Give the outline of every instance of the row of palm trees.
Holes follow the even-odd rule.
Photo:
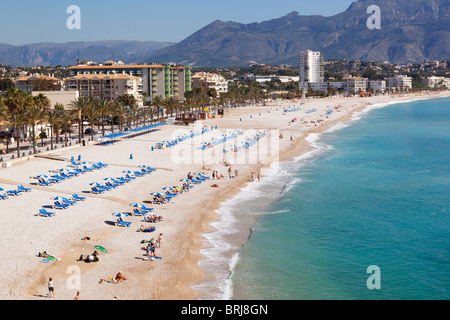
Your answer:
[[[209,106],[215,107],[219,106],[223,107],[233,104],[240,104],[250,100],[256,103],[265,97],[264,92],[258,88],[251,88],[244,86],[232,86],[229,91],[218,96],[214,89],[203,92],[199,87],[185,93],[183,103],[175,97],[167,97],[155,96],[143,107],[139,107],[134,96],[125,94],[112,101],[83,96],[79,97],[68,105],[68,109],[58,102],[52,110],[50,101],[43,93],[35,96],[15,88],[10,88],[4,95],[0,96],[0,123],[14,128],[14,134],[16,138],[17,150],[17,156],[20,157],[20,132],[25,132],[27,126],[30,130],[30,141],[33,147],[33,152],[36,153],[36,125],[49,124],[51,133],[50,138],[51,149],[54,150],[54,134],[58,142],[60,133],[64,133],[66,147],[68,142],[68,135],[73,125],[78,125],[78,142],[81,143],[84,136],[86,122],[91,127],[90,136],[92,141],[96,124],[104,136],[106,130],[105,126],[109,125],[111,133],[114,133],[115,125],[119,126],[118,130],[123,132],[125,125],[129,128],[136,127],[143,123],[144,126],[155,121],[159,121],[167,115],[176,115],[180,112],[195,112]]]

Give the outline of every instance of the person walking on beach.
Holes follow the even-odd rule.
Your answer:
[[[251,177],[251,181],[254,181],[254,174],[252,171]]]
[[[260,173],[258,173],[258,181],[260,181]]]
[[[235,172],[235,176],[237,179],[238,175],[238,169],[236,169]]]
[[[49,278],[48,285],[49,297],[51,298],[55,298],[54,291],[54,284],[52,278]]]
[[[212,175],[212,179],[215,180],[215,170],[213,170]]]
[[[161,243],[163,240],[163,233],[160,233],[158,237],[158,239],[156,243],[157,244],[157,248],[161,248]]]
[[[80,293],[78,290],[77,293],[75,297],[74,296],[74,300],[80,300]]]

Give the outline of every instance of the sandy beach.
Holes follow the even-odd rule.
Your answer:
[[[204,120],[190,126],[164,125],[160,130],[105,146],[94,141],[83,147],[79,145],[42,154],[38,157],[19,159],[8,168],[0,168],[0,188],[11,191],[21,184],[32,191],[0,201],[3,222],[0,226],[0,239],[2,243],[1,269],[4,275],[0,292],[0,300],[47,300],[47,284],[50,277],[55,285],[55,299],[72,300],[79,290],[82,300],[110,300],[115,298],[123,300],[185,300],[202,298],[202,294],[192,289],[192,285],[208,279],[211,275],[205,274],[198,264],[202,257],[200,251],[205,245],[202,235],[211,230],[210,223],[216,219],[221,203],[230,198],[251,181],[252,171],[256,181],[258,173],[264,180],[265,169],[275,162],[287,161],[310,150],[310,145],[306,138],[309,133],[320,132],[341,122],[349,121],[354,114],[372,105],[448,96],[448,92],[432,94],[424,94],[344,98],[312,99],[302,106],[299,100],[289,100],[229,109],[223,117]],[[93,163],[103,162],[107,167],[89,172],[48,187],[37,185],[36,175],[52,175],[51,171],[69,167],[72,158]],[[176,196],[170,203],[157,205],[151,203],[151,192],[164,192],[164,187],[181,185],[189,172],[210,175],[214,169],[225,178],[217,180],[211,178]],[[105,183],[105,178],[125,176],[125,170],[140,171],[143,164],[158,170],[99,195],[90,193],[92,182]],[[122,219],[132,222],[130,228],[113,225],[117,218],[112,213],[132,212],[131,203],[140,203],[155,209],[152,213],[165,219],[156,223],[144,222],[142,217],[131,215]],[[186,140],[171,148],[152,150],[156,143],[172,139],[191,130],[201,131],[202,126],[213,130]],[[71,197],[73,193],[88,198],[64,210],[51,208],[55,196]],[[143,240],[156,239],[161,232],[164,240],[155,253],[162,259],[146,260]],[[201,150],[202,143],[212,141],[241,129],[236,139]],[[95,252],[94,246],[101,246],[107,249],[107,253],[99,252],[99,261],[88,263],[77,259]],[[246,149],[231,151],[232,145],[251,140],[254,134],[263,134],[258,141]],[[116,275],[120,271],[128,280],[113,283],[99,281]],[[141,225],[157,227],[154,232],[146,233],[137,231]],[[40,208],[57,213],[51,217],[38,216]],[[238,177],[228,178],[228,169],[223,160],[232,164],[232,176],[238,170]],[[55,260],[46,261],[37,254],[44,251],[55,257]]]

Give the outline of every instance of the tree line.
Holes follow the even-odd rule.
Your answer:
[[[20,157],[20,147],[29,130],[33,153],[37,152],[37,138],[36,125],[48,125],[50,129],[50,149],[54,149],[54,137],[57,142],[64,133],[64,143],[67,147],[69,139],[68,134],[72,134],[72,128],[76,126],[78,130],[78,143],[81,143],[87,133],[93,141],[95,125],[104,137],[107,127],[113,135],[117,126],[120,132],[131,128],[162,121],[165,117],[177,115],[181,112],[201,112],[205,107],[216,108],[221,108],[240,105],[250,102],[257,103],[266,97],[262,88],[249,86],[231,85],[228,92],[218,94],[215,89],[210,89],[205,92],[200,88],[194,88],[190,91],[185,92],[183,101],[171,96],[167,97],[157,96],[147,99],[148,96],[144,93],[144,106],[139,106],[134,96],[125,94],[112,101],[95,98],[91,96],[82,96],[72,101],[66,106],[57,102],[53,109],[50,100],[43,93],[35,96],[11,86],[0,98],[0,124],[12,129],[7,131],[6,138],[15,137],[17,157]],[[46,136],[45,132],[41,132],[38,137],[42,138]],[[86,126],[90,126],[90,130],[85,131]]]

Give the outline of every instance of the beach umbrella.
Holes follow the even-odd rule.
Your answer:
[[[0,191],[4,191],[4,189],[2,188],[0,188]]]
[[[149,194],[153,195],[162,196],[164,195],[158,192],[154,192]]]
[[[48,176],[43,174],[36,176],[36,178],[48,178]]]
[[[128,173],[129,174],[133,172],[129,170],[125,170],[125,171],[122,172],[124,173]]]
[[[114,213],[111,215],[118,217],[124,217],[128,216],[128,214],[120,212],[118,213]]]
[[[92,182],[94,183],[90,183],[90,185],[103,186],[103,185],[97,182]]]
[[[52,200],[59,201],[65,200],[68,199],[60,196],[56,196],[56,197],[51,198]]]
[[[131,204],[130,205],[130,206],[135,207],[140,207],[141,208],[145,206],[139,203],[133,203]]]
[[[97,245],[98,246],[94,246],[94,248],[105,253],[107,253],[107,251],[104,247]]]
[[[191,180],[184,178],[186,179],[181,179],[180,181],[190,182]]]
[[[164,187],[163,190],[174,190],[174,188],[170,187]]]

